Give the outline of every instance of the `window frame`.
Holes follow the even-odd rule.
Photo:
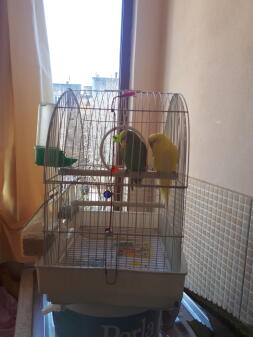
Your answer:
[[[122,7],[121,28],[120,51],[119,84],[119,89],[124,90],[129,89],[130,85],[131,71],[132,45],[133,32],[134,12],[134,0],[122,0]]]

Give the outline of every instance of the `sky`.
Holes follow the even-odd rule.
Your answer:
[[[54,83],[66,83],[67,80],[71,83],[79,83],[85,85],[91,85],[91,77],[98,75],[101,77],[114,77],[119,68],[120,38],[121,16],[121,0],[44,0],[47,29],[52,73]]]

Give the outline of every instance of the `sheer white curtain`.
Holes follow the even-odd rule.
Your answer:
[[[43,171],[34,165],[34,148],[36,136],[37,109],[40,102],[52,102],[52,86],[48,45],[43,4],[43,0],[0,0],[0,120],[0,223],[2,227],[2,238],[9,247],[9,251],[5,251],[5,255],[20,261],[22,260],[21,253],[20,232],[25,223],[33,214],[43,201]]]

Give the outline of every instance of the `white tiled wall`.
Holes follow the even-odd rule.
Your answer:
[[[188,264],[188,275],[186,281],[186,287],[220,306],[243,321],[248,323],[253,324],[253,278],[252,271],[253,249],[253,227],[252,198],[190,177],[188,191],[187,191],[184,240],[184,248]]]

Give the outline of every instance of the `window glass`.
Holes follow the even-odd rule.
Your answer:
[[[91,89],[95,90],[114,89],[118,89],[121,23],[121,13],[122,1],[118,0],[49,0],[44,0],[51,63],[53,82],[53,87],[55,100],[68,88],[77,89]]]

